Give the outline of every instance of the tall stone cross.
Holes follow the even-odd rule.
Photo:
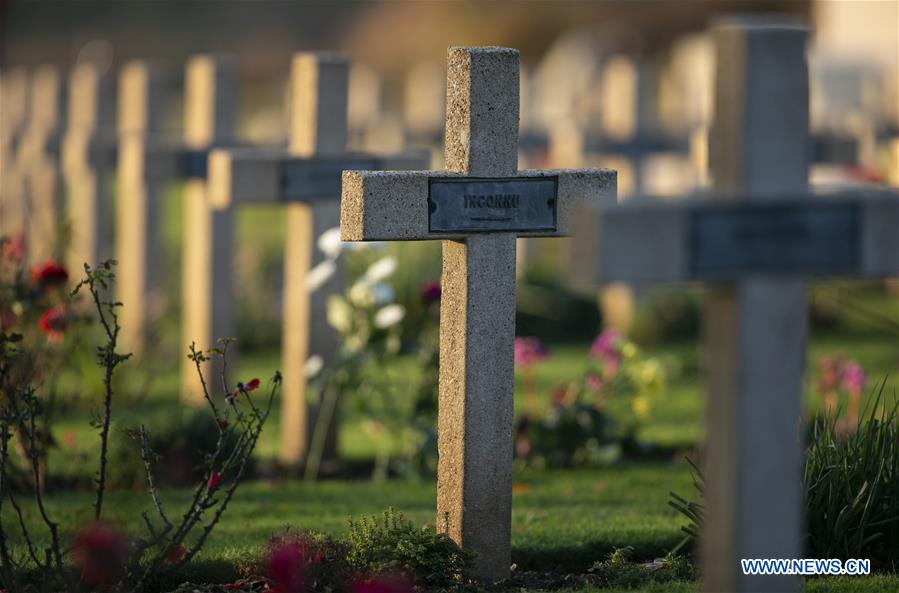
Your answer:
[[[574,204],[582,200],[615,199],[615,171],[599,169],[517,171],[519,111],[519,53],[514,49],[453,47],[448,50],[447,95],[445,146],[446,171],[344,172],[341,205],[341,238],[350,241],[443,239],[443,263],[440,338],[437,529],[477,555],[476,577],[495,580],[509,576],[510,551],[515,310],[515,248],[517,236],[559,236],[570,232]]]
[[[58,240],[62,207],[62,193],[60,187],[60,171],[59,150],[64,118],[65,88],[61,68],[47,64],[36,68],[31,76],[29,88],[30,112],[20,149],[20,164],[25,184],[26,222],[29,260],[35,264],[49,258],[58,258],[61,254],[61,244]]]
[[[183,198],[185,241],[182,291],[187,292],[208,292],[211,288],[202,274],[194,275],[191,271],[203,268],[212,246],[205,240],[211,224],[205,199],[206,158],[210,145],[232,143],[236,100],[236,78],[234,65],[224,57],[201,55],[188,60],[185,71],[184,129],[182,142],[162,134],[162,100],[164,74],[157,64],[141,61],[128,62],[121,72],[119,94],[118,182],[115,233],[115,253],[119,263],[118,299],[125,304],[121,312],[123,346],[130,352],[141,353],[145,345],[148,321],[154,298],[160,296],[161,252],[159,223],[162,211],[163,191],[167,183],[177,180],[185,180]],[[209,335],[218,335],[211,328],[212,311],[195,313],[184,311],[185,317],[201,319],[200,324],[184,328],[183,335],[187,344],[194,340],[207,345]],[[198,390],[193,372],[187,377],[182,377],[182,390]]]
[[[66,196],[65,220],[68,227],[67,261],[69,269],[78,274],[85,262],[94,265],[112,256],[112,230],[110,193],[104,190],[104,179],[115,163],[114,98],[110,73],[94,63],[84,62],[74,66],[69,76],[68,107],[68,121],[61,148]]]
[[[428,164],[427,157],[418,155],[377,156],[347,152],[348,61],[334,53],[301,53],[294,57],[291,75],[291,121],[289,147],[286,153],[253,149],[213,150],[209,158],[209,188],[211,204],[217,216],[228,216],[236,207],[258,204],[284,204],[286,211],[282,352],[283,378],[280,457],[286,463],[297,463],[306,457],[316,422],[317,411],[308,409],[303,366],[311,354],[317,354],[329,366],[335,362],[338,344],[337,333],[326,322],[326,297],[342,288],[341,265],[325,284],[312,291],[306,285],[310,269],[324,260],[316,245],[320,234],[338,225],[341,172],[348,169],[425,168]],[[336,413],[328,426],[326,454],[330,457],[336,450]],[[227,287],[214,296],[219,299],[230,293]],[[226,272],[212,267],[213,279]]]
[[[592,251],[597,258],[579,257],[575,264],[581,278],[601,281],[666,282],[698,281],[707,284],[706,341],[708,374],[706,468],[706,511],[700,545],[705,590],[760,593],[798,590],[796,576],[745,576],[741,571],[740,558],[801,558],[802,512],[800,406],[806,355],[807,327],[806,278],[816,276],[882,277],[899,272],[899,194],[858,191],[832,195],[809,195],[808,74],[805,53],[806,29],[789,21],[725,20],[713,29],[717,53],[716,108],[711,148],[714,196],[657,204],[637,199],[610,208],[586,209],[578,215],[576,235],[580,253]]]

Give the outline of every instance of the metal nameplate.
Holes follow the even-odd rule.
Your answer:
[[[557,221],[556,212],[557,204],[558,176],[540,177],[488,178],[429,178],[429,231],[433,233],[477,232],[555,232]]]
[[[726,206],[709,208],[693,212],[691,220],[691,264],[693,276],[699,279],[733,279],[748,273],[794,273],[812,275],[840,275],[857,271],[860,259],[859,236],[860,214],[857,204],[828,204],[810,199],[807,204]]]
[[[320,199],[337,199],[340,195],[342,174],[343,170],[375,170],[379,168],[379,160],[370,157],[348,158],[330,158],[316,158],[289,160],[284,163],[281,173],[281,196],[284,201],[304,201]]]

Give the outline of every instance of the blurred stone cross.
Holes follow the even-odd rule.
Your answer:
[[[119,134],[115,251],[118,262],[118,299],[126,305],[121,309],[122,339],[124,350],[140,354],[144,348],[150,321],[164,294],[161,288],[161,230],[164,190],[169,182],[185,180],[182,198],[184,239],[183,246],[182,291],[185,296],[208,292],[210,288],[202,271],[215,251],[206,239],[213,225],[206,202],[205,185],[207,151],[211,146],[232,143],[236,114],[237,83],[234,64],[224,56],[199,55],[190,59],[186,65],[184,81],[184,128],[182,141],[164,132],[164,96],[169,76],[157,63],[135,60],[126,64],[120,74],[118,121]],[[201,349],[215,346],[215,338],[229,335],[216,332],[214,319],[223,317],[215,308],[197,311],[185,306],[182,321],[182,344],[196,341]],[[197,393],[200,388],[192,368],[190,373],[182,372],[181,393]]]
[[[873,188],[823,194],[810,192],[807,181],[810,154],[806,28],[789,20],[732,19],[720,22],[713,30],[717,53],[716,106],[711,148],[712,196],[657,204],[636,198],[613,208],[584,209],[576,218],[578,253],[574,263],[578,277],[592,281],[665,282],[697,281],[707,284],[706,339],[708,377],[705,512],[701,546],[706,591],[777,592],[798,590],[797,576],[745,576],[739,560],[751,558],[802,558],[802,443],[800,409],[807,340],[807,277],[882,277],[899,272],[899,194]]]
[[[29,113],[28,82],[28,71],[23,67],[17,68],[4,68],[0,73],[0,140],[0,236],[12,236],[24,233],[25,229],[26,211],[24,200],[24,183],[19,155]]]
[[[570,232],[574,205],[581,200],[615,200],[615,171],[599,169],[517,171],[519,118],[519,53],[515,49],[450,47],[448,54],[445,150],[446,171],[350,171],[344,173],[341,206],[341,231],[344,241],[444,239],[440,338],[437,529],[477,555],[474,577],[498,581],[509,576],[512,482],[515,303],[515,248],[517,236],[560,236]]]
[[[113,169],[116,157],[113,84],[108,65],[86,61],[75,64],[69,76],[68,107],[68,124],[61,141],[62,169],[66,190],[66,207],[65,218],[68,224],[68,238],[67,259],[69,269],[77,278],[82,272],[84,262],[94,266],[112,256],[112,197],[110,191],[104,191],[105,178]]]
[[[209,156],[209,185],[210,202],[216,217],[230,216],[237,206],[282,203],[286,211],[286,239],[284,261],[282,360],[283,378],[280,457],[285,463],[296,463],[306,458],[317,423],[318,411],[307,409],[305,364],[311,355],[319,356],[327,368],[337,360],[338,336],[326,321],[327,296],[342,289],[342,260],[318,248],[317,243],[324,233],[338,225],[341,172],[348,169],[423,168],[429,164],[426,155],[375,155],[347,152],[348,61],[342,56],[332,53],[301,53],[294,56],[291,75],[291,120],[289,144],[287,152],[255,149],[216,149]],[[317,453],[332,457],[336,450],[337,408],[324,411]],[[228,269],[213,268],[213,285],[217,286],[214,299],[228,298],[224,285]],[[315,280],[309,271],[316,267],[331,274],[318,286],[309,286]]]

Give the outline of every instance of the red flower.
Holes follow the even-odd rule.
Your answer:
[[[260,378],[254,378],[250,380],[250,381],[243,385],[243,390],[246,392],[250,392],[254,391],[260,387]]]
[[[129,549],[129,543],[127,535],[116,527],[106,523],[98,521],[83,527],[75,536],[72,547],[74,563],[80,572],[82,581],[90,587],[97,587],[117,583],[123,575]]]
[[[45,334],[49,342],[61,342],[64,338],[64,334],[67,328],[68,322],[65,315],[65,309],[60,306],[56,306],[45,311],[40,317],[38,323],[40,328]]]
[[[181,561],[185,554],[186,554],[187,550],[183,545],[178,545],[174,546],[171,546],[167,551],[165,556],[168,563],[172,564],[176,564]]]
[[[434,303],[439,303],[442,293],[442,289],[440,283],[435,281],[431,281],[424,284],[421,289],[421,299],[425,305],[430,305]]]
[[[359,580],[353,583],[352,589],[352,593],[412,593],[412,588],[408,580],[400,576],[380,575],[369,579]]]
[[[229,422],[225,419],[220,419],[216,421],[220,429],[222,430],[226,429],[229,425]]]
[[[216,472],[210,476],[208,483],[208,488],[210,491],[216,489],[220,482],[222,477],[220,473]]]
[[[40,265],[36,266],[31,269],[31,274],[32,280],[42,288],[53,287],[64,284],[68,281],[69,276],[66,269],[52,260],[50,260]]]

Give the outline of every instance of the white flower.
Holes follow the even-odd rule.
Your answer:
[[[317,242],[318,249],[328,258],[332,259],[336,258],[341,252],[343,247],[343,243],[340,238],[340,227],[334,227],[327,230],[320,235]]]
[[[395,257],[391,256],[386,256],[373,263],[368,269],[365,274],[365,280],[372,284],[380,282],[390,277],[395,271],[397,267],[397,261]]]
[[[374,326],[380,329],[385,329],[399,323],[405,317],[405,309],[400,305],[392,304],[384,307],[377,311],[374,318]]]
[[[336,265],[334,260],[328,259],[323,261],[310,270],[306,279],[306,286],[309,291],[313,292],[325,284],[336,272]]]
[[[350,302],[359,307],[370,307],[374,305],[376,301],[376,297],[371,285],[363,279],[364,280],[357,281],[349,290],[347,294]]]
[[[309,379],[313,378],[319,374],[323,367],[323,360],[321,356],[317,355],[312,355],[305,363],[303,371],[306,378]]]
[[[330,325],[339,331],[344,333],[350,329],[352,312],[349,303],[338,295],[332,295],[328,298],[327,305],[327,311],[326,316]]]

